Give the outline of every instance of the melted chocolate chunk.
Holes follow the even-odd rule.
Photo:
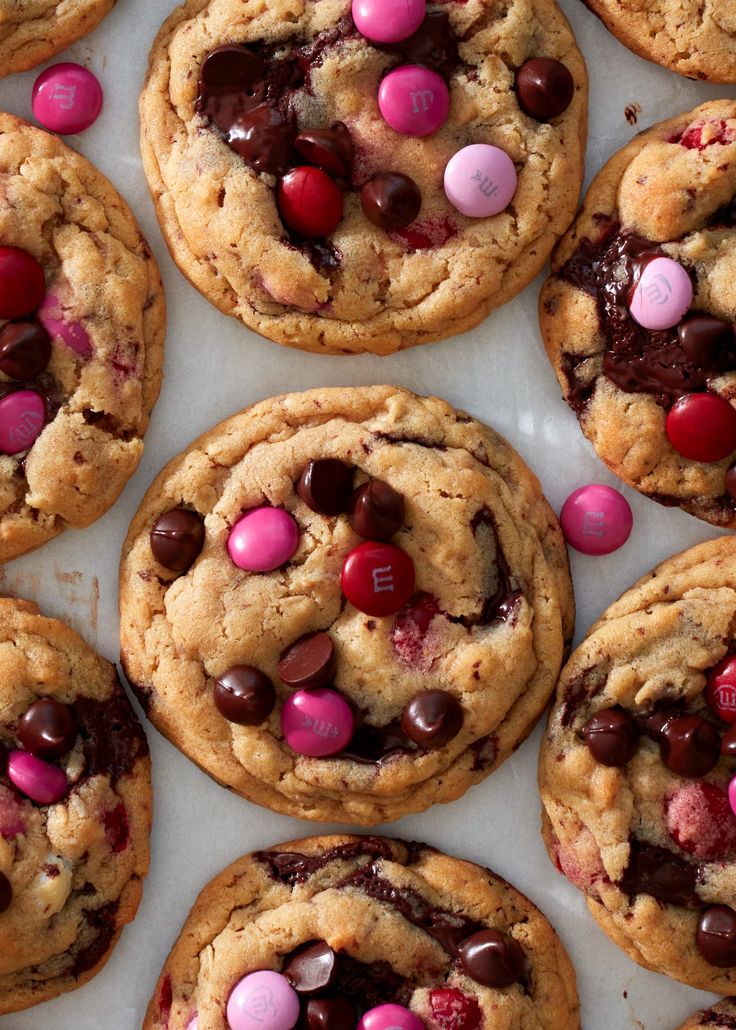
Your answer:
[[[401,64],[416,64],[428,67],[448,79],[460,64],[460,60],[456,37],[451,25],[448,14],[443,11],[428,11],[423,23],[413,35],[402,41],[384,44],[374,44],[379,49],[400,55]]]
[[[345,179],[349,177],[353,155],[352,140],[347,126],[342,122],[336,121],[327,129],[311,129],[300,132],[295,141],[295,148],[302,157],[312,164],[339,178]]]
[[[89,910],[84,913],[87,925],[92,928],[95,934],[91,942],[74,954],[71,967],[66,974],[75,977],[93,968],[102,960],[109,950],[117,930],[116,921],[118,902],[113,901],[96,910]]]
[[[495,520],[489,509],[483,508],[474,516],[471,526],[474,534],[484,530],[491,533],[495,544],[495,549],[497,572],[497,586],[493,594],[485,598],[480,615],[476,617],[461,617],[457,619],[447,616],[452,621],[458,621],[468,627],[475,625],[487,625],[498,622],[510,622],[513,626],[523,595],[523,591],[512,586],[510,569],[500,544]]]
[[[347,759],[364,764],[377,764],[399,754],[406,754],[417,750],[404,732],[399,721],[396,720],[384,726],[377,727],[365,723],[357,728],[348,746],[335,757]]]
[[[335,989],[339,994],[352,999],[361,1014],[366,1010],[382,1004],[393,1003],[408,1006],[414,987],[402,976],[394,971],[388,962],[382,961],[365,964],[341,952],[338,976]]]
[[[308,943],[290,954],[283,965],[281,972],[295,991],[302,995],[313,995],[334,987],[338,977],[339,965],[337,955],[326,942],[318,940]]]
[[[699,920],[696,935],[696,943],[701,954],[708,963],[719,968],[726,968],[736,966],[736,911],[725,905],[714,905],[705,910]]]
[[[474,934],[462,943],[459,949],[459,959],[462,969],[478,983],[498,989],[507,987],[520,980],[524,974],[525,962],[524,952],[520,946],[510,935],[494,929],[486,929]]]
[[[699,907],[699,900],[695,892],[696,882],[696,870],[685,860],[667,849],[644,843],[633,839],[631,843],[631,853],[629,863],[618,885],[622,891],[632,896],[638,894],[647,894],[663,902],[688,907]]]
[[[358,1009],[352,1000],[342,995],[335,995],[321,998],[309,999],[303,1009],[301,1021],[297,1025],[300,1030],[353,1030],[358,1020]]]
[[[638,748],[638,729],[633,718],[621,708],[615,707],[600,711],[591,717],[583,728],[583,736],[594,759],[601,764],[612,767],[622,767],[635,755]]]
[[[268,867],[271,876],[283,883],[293,885],[303,882],[321,868],[333,861],[342,860],[351,860],[361,855],[370,859],[383,858],[393,860],[393,852],[388,842],[375,837],[366,837],[359,840],[340,845],[313,856],[292,852],[261,851],[254,854],[255,859]]]
[[[85,764],[84,772],[85,776],[108,775],[113,786],[119,777],[129,772],[138,759],[149,754],[145,734],[127,698],[121,690],[106,701],[98,701],[86,698],[78,698],[74,706],[78,719]]]
[[[0,371],[12,379],[23,381],[28,381],[43,372],[51,359],[51,342],[48,332],[38,323],[31,320],[21,322],[7,322],[0,331]]]

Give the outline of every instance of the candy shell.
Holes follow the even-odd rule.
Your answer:
[[[513,162],[506,152],[497,147],[485,144],[472,144],[455,153],[446,166],[444,176],[444,187],[447,198],[457,210],[469,217],[488,217],[502,212],[510,203],[517,189],[517,175]]]
[[[448,87],[439,74],[421,65],[403,65],[388,73],[380,84],[378,96],[378,105],[384,120],[398,133],[408,136],[423,137],[436,132],[448,118],[450,102]]]
[[[268,970],[261,970],[247,975],[236,984],[229,997],[226,1010],[228,1025],[233,1030],[291,1030],[297,1021],[300,1009],[298,997],[285,978],[279,973]]]
[[[684,267],[677,262],[667,257],[658,257],[646,264],[632,293],[629,307],[631,315],[640,325],[649,330],[661,330],[673,327],[681,320],[691,305],[693,296],[693,288],[691,279]]]
[[[311,690],[300,690],[287,699],[283,707],[281,717],[282,732],[287,743],[296,753],[311,757],[326,757],[342,751],[352,739],[354,728],[354,717],[350,707],[340,694],[328,687]]]
[[[293,517],[282,508],[262,507],[251,511],[239,519],[230,532],[227,545],[230,558],[239,568],[254,572],[265,572],[274,570],[285,564],[294,555],[299,543],[299,530]]]
[[[599,556],[609,554],[621,547],[628,539],[633,526],[633,516],[629,504],[620,492],[611,487],[601,484],[590,484],[575,491],[567,498],[560,514],[560,525],[569,544],[583,554]]]
[[[67,795],[68,787],[66,777],[61,769],[25,751],[14,750],[9,753],[7,761],[7,775],[16,788],[32,800],[43,805],[55,804]]]
[[[46,129],[64,135],[79,133],[90,127],[97,119],[102,109],[103,93],[99,81],[91,71],[76,63],[64,62],[52,66],[41,73],[34,83],[32,94],[32,108],[34,116]]]

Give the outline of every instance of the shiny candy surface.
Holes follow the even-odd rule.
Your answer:
[[[239,519],[230,532],[227,547],[231,559],[239,568],[254,572],[266,572],[274,570],[285,564],[294,555],[299,543],[299,530],[293,517],[282,508],[262,507],[251,511]]]
[[[684,267],[677,262],[667,257],[657,257],[646,264],[632,293],[629,306],[631,316],[644,328],[652,330],[660,330],[673,327],[679,322],[688,310],[692,302],[693,288],[691,279]]]
[[[291,229],[302,236],[309,238],[317,238],[330,235],[337,227],[343,216],[343,198],[339,187],[320,167],[300,166],[288,172],[280,181],[277,188],[277,204],[282,221]]]
[[[76,740],[78,728],[78,722],[74,709],[52,698],[44,698],[31,705],[19,720],[17,731],[17,736],[23,748],[39,757],[49,758],[60,757],[71,749]]]
[[[231,1030],[292,1030],[299,1016],[299,1002],[298,997],[285,978],[275,971],[262,970],[247,975],[236,984],[229,997],[226,1011],[228,1024]]]
[[[283,682],[291,687],[306,689],[324,686],[332,679],[335,669],[335,655],[333,641],[327,632],[315,632],[302,637],[287,648],[280,658],[278,665],[278,673]]]
[[[405,509],[404,498],[387,483],[379,479],[371,479],[356,489],[351,498],[349,510],[349,521],[354,531],[366,540],[387,540],[401,528],[404,522]]]
[[[486,144],[472,144],[456,152],[446,166],[444,174],[444,188],[447,198],[456,209],[467,216],[476,218],[487,217],[500,213],[509,205],[517,189],[517,175],[513,162],[506,152],[497,147]]]
[[[258,725],[266,719],[273,709],[276,697],[274,688],[269,678],[258,669],[248,665],[233,666],[218,677],[213,687],[213,700],[220,714],[229,721],[241,725]]]
[[[416,219],[421,209],[422,197],[418,186],[409,176],[395,172],[383,172],[375,175],[362,186],[360,195],[362,209],[367,219],[379,227],[387,231],[405,228]]]
[[[68,789],[67,780],[62,770],[28,752],[16,750],[9,753],[7,761],[7,775],[16,788],[32,800],[43,805],[54,804],[64,798]]]
[[[426,14],[426,0],[352,0],[352,16],[358,31],[369,40],[381,43],[391,43],[405,40],[415,32],[423,22]]]
[[[403,1006],[392,1004],[384,1004],[371,1009],[363,1015],[358,1024],[357,1030],[424,1030],[425,1025],[419,1017]]]
[[[467,975],[484,985],[496,988],[507,987],[521,979],[524,968],[524,954],[517,942],[507,934],[493,929],[479,931],[463,941],[458,950],[460,964]]]
[[[432,689],[420,692],[408,702],[402,714],[401,727],[406,736],[420,747],[430,749],[443,747],[459,733],[464,720],[463,708],[454,696],[443,690]]]
[[[696,938],[698,949],[705,960],[712,965],[721,968],[736,966],[736,912],[728,906],[715,905],[706,909],[699,918]]]
[[[403,135],[421,137],[434,133],[443,125],[449,114],[450,99],[447,85],[438,73],[419,65],[403,65],[388,73],[380,84],[378,95],[378,105],[384,120],[397,132]]]
[[[622,709],[610,708],[601,711],[592,716],[583,728],[583,736],[594,759],[600,764],[611,767],[622,767],[637,753],[639,736],[636,725],[632,717]]]
[[[51,357],[51,345],[48,333],[38,322],[7,322],[0,331],[0,371],[14,380],[27,380],[33,378],[45,369]]]
[[[154,558],[164,567],[176,572],[186,572],[193,564],[203,548],[205,536],[204,521],[199,513],[188,509],[176,508],[163,513],[154,522],[150,535],[150,544]]]
[[[598,556],[609,554],[621,547],[629,538],[633,525],[633,516],[629,504],[620,492],[611,487],[601,484],[590,484],[575,491],[567,498],[560,514],[560,525],[569,544],[581,553]]]
[[[0,452],[10,455],[14,455],[30,448],[43,429],[46,416],[44,399],[39,393],[29,390],[18,390],[0,399]]]
[[[282,973],[298,994],[308,996],[324,991],[332,987],[337,979],[338,969],[338,959],[332,948],[325,941],[315,941],[293,954],[282,969]]]
[[[408,554],[395,545],[370,541],[359,545],[348,554],[343,565],[341,576],[342,590],[349,602],[366,615],[383,616],[394,614],[406,603],[414,590],[415,576],[413,563]]]
[[[45,290],[45,276],[40,264],[28,252],[16,247],[0,247],[0,319],[16,319],[30,314],[41,305]]]
[[[314,690],[300,690],[285,701],[281,716],[282,732],[287,743],[296,753],[311,757],[326,757],[342,751],[351,740],[354,729],[354,718],[350,706],[337,692],[327,687]]]
[[[520,107],[529,115],[539,121],[546,121],[554,119],[564,112],[573,100],[575,85],[572,75],[566,66],[555,59],[540,57],[526,61],[516,73],[515,87]]]
[[[353,469],[337,459],[312,459],[305,467],[296,485],[296,490],[299,496],[310,509],[316,513],[335,517],[347,509],[352,491]]]
[[[90,127],[98,118],[102,108],[103,94],[99,81],[91,71],[75,63],[67,62],[53,65],[38,76],[33,87],[32,96],[32,107],[34,116],[46,129],[63,135],[81,132]]]
[[[667,416],[665,425],[667,438],[675,450],[686,459],[703,462],[719,461],[729,456],[736,448],[736,411],[728,401],[714,393],[697,393],[682,397],[673,406]]]
[[[713,712],[717,714],[722,720],[730,725],[736,724],[736,655],[730,655],[725,658],[707,673],[707,684],[705,694],[706,701]]]

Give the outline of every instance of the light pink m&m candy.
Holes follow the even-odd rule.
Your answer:
[[[298,997],[284,976],[274,971],[262,970],[247,975],[236,984],[228,999],[226,1012],[228,1024],[231,1030],[291,1030],[295,1025],[299,1016],[300,1009]]]
[[[43,71],[35,81],[32,94],[32,109],[35,117],[46,129],[63,135],[74,134],[89,128],[99,116],[103,101],[103,93],[99,82],[92,72],[76,63],[59,63]]]
[[[358,31],[365,37],[376,42],[385,43],[394,43],[407,39],[421,26],[426,14],[426,0],[352,0],[352,16]]]
[[[282,508],[262,507],[251,511],[240,519],[231,530],[228,540],[228,552],[233,562],[240,568],[248,571],[263,572],[275,570],[287,562],[293,555],[297,549],[299,541],[299,530],[293,517]]]
[[[385,1004],[376,1007],[365,1013],[358,1024],[357,1030],[424,1030],[425,1025],[419,1017],[404,1007],[396,1004]]]
[[[446,120],[449,112],[449,92],[446,83],[438,73],[419,65],[402,65],[385,76],[379,88],[378,103],[383,118],[397,132],[403,135],[421,137],[426,136],[438,130]]]
[[[506,152],[497,147],[485,144],[472,144],[458,151],[447,164],[444,175],[444,187],[447,198],[457,210],[470,217],[486,217],[500,213],[508,206],[517,189],[517,175],[513,162]]]
[[[8,394],[0,400],[0,452],[10,455],[17,454],[31,447],[43,428],[46,416],[45,404],[41,395],[32,390],[20,390]]]
[[[66,796],[68,789],[66,777],[61,769],[25,751],[15,750],[8,755],[7,764],[8,777],[18,790],[37,803],[46,805],[56,803]]]
[[[564,535],[571,546],[582,553],[589,555],[606,555],[621,547],[628,540],[633,524],[633,516],[629,504],[620,492],[608,486],[600,484],[591,484],[575,491],[567,498],[560,514],[560,522]]]
[[[310,757],[326,757],[342,751],[352,739],[354,728],[354,717],[350,707],[337,691],[327,688],[300,690],[287,699],[282,709],[281,720],[282,731],[288,745],[297,753]]]
[[[186,1030],[198,1030],[198,1016],[196,1013],[190,1020],[187,1025]]]
[[[37,312],[37,317],[52,339],[61,339],[69,348],[82,357],[90,356],[92,349],[91,343],[88,333],[80,323],[66,321],[60,299],[55,294],[47,294]]]
[[[652,330],[661,330],[673,327],[680,321],[691,305],[693,296],[693,289],[691,279],[684,267],[677,262],[667,257],[658,257],[646,264],[631,296],[629,307],[632,318],[645,328]]]

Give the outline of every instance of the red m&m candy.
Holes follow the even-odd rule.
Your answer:
[[[299,166],[286,174],[280,181],[277,191],[277,200],[280,216],[287,226],[304,237],[315,238],[327,236],[335,230],[343,216],[343,200],[341,191],[332,179],[320,168],[309,166]]]
[[[710,708],[725,722],[729,724],[736,724],[736,655],[730,655],[725,658],[707,673],[707,682],[705,697]]]
[[[341,584],[344,595],[355,608],[368,615],[381,617],[394,614],[402,608],[414,591],[415,574],[412,560],[402,549],[392,544],[365,542],[352,550],[346,557],[341,574]]]
[[[671,409],[666,420],[666,434],[674,449],[686,459],[703,462],[720,461],[736,450],[736,412],[729,402],[714,393],[697,393],[680,398]]]
[[[43,299],[45,291],[45,280],[43,270],[38,262],[28,252],[16,247],[0,247],[0,319],[15,319],[29,314],[39,307]]]

